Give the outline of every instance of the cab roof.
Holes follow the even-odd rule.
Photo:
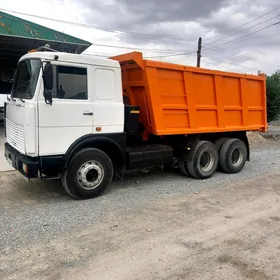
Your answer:
[[[38,59],[43,59],[53,61],[58,60],[56,61],[74,63],[80,64],[93,65],[107,66],[108,67],[120,68],[120,65],[118,61],[107,58],[103,58],[90,55],[82,54],[74,54],[59,52],[40,51],[36,51],[27,54],[23,56],[20,60],[21,61],[27,59],[37,58]]]

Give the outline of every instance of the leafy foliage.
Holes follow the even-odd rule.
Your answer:
[[[276,73],[270,76],[267,76],[266,86],[267,92],[267,112],[268,122],[272,121],[278,118],[280,114],[280,71],[277,71]]]

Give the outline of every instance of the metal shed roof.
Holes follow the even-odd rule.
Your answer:
[[[0,11],[0,61],[18,59],[23,55],[30,50],[44,45],[49,44],[51,48],[62,51],[73,53],[81,53],[91,45],[91,43],[57,31],[34,23],[9,14],[4,12]]]

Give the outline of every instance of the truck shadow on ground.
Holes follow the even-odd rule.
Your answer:
[[[66,201],[73,200],[64,190],[59,180],[42,180],[36,179],[29,181],[29,182],[16,172],[3,172],[0,176],[0,191],[1,197],[6,199],[20,202],[30,200],[38,203],[48,200],[56,201],[54,200]],[[190,178],[186,177],[178,172],[178,170],[161,170],[156,168],[147,173],[144,173],[140,171],[133,171],[126,173],[123,179],[116,178],[104,193],[102,196],[111,195],[130,189],[141,190],[148,188],[160,188],[163,181],[165,182],[177,180],[193,180]]]
[[[21,175],[16,172],[3,172],[0,176],[0,194],[3,199],[1,205],[6,202],[12,201],[16,203],[35,203],[45,202],[48,200],[69,200],[68,196],[61,185],[59,180],[33,180],[29,182],[24,179]]]

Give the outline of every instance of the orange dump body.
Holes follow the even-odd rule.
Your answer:
[[[144,60],[141,53],[134,52],[110,58],[120,62],[122,73],[122,80],[125,99],[127,104],[136,106],[140,106],[140,122],[143,123],[147,133],[158,135],[191,134],[236,131],[247,131],[254,130],[267,131],[266,110],[266,92],[265,77],[217,71],[148,60]]]

